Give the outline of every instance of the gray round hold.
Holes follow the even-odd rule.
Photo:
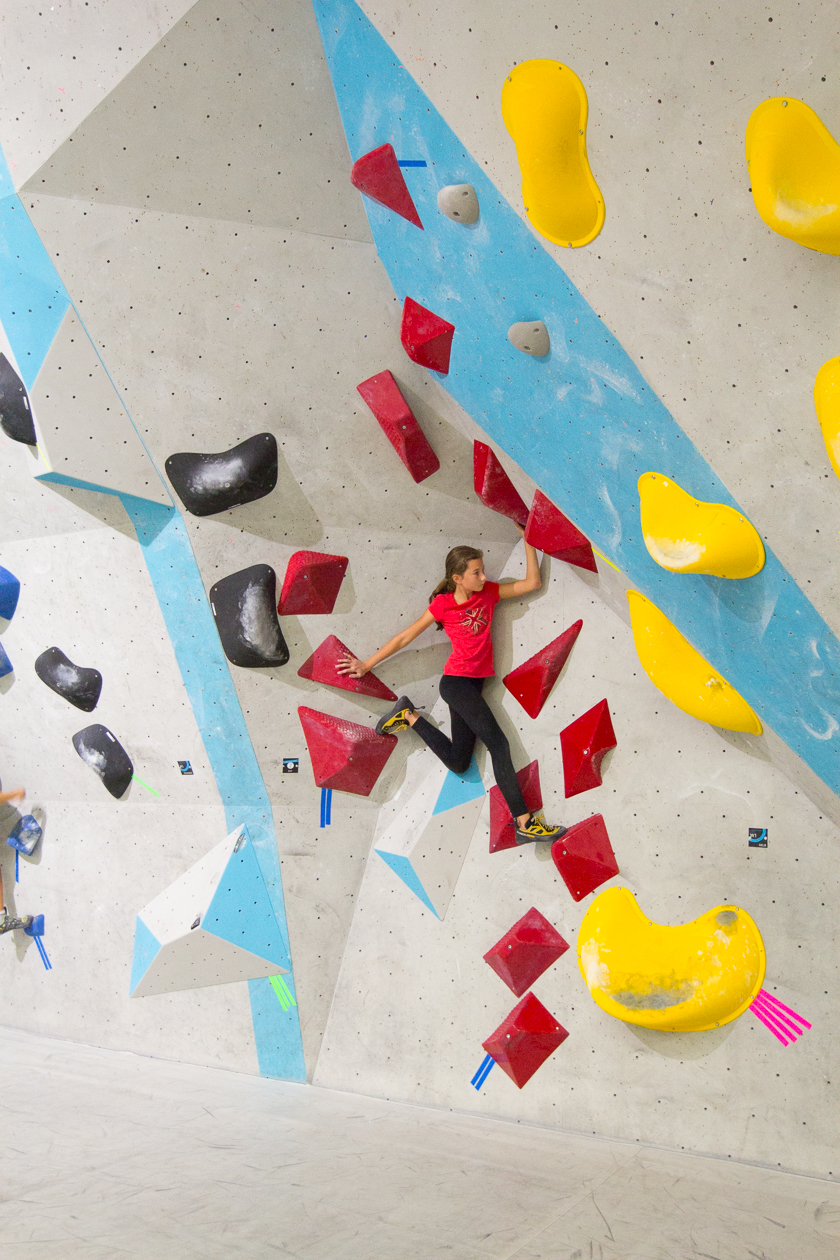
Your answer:
[[[544,323],[539,320],[519,322],[512,324],[508,331],[508,338],[512,345],[523,352],[536,357],[542,357],[548,354],[550,349],[550,336]]]
[[[479,217],[479,204],[477,194],[472,184],[466,183],[446,186],[440,189],[437,196],[438,207],[445,216],[456,222],[467,225],[475,224]]]

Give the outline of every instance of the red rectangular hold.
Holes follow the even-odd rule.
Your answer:
[[[611,720],[608,702],[604,699],[574,721],[560,732],[566,799],[599,786],[602,782],[601,763],[606,752],[616,747],[616,738]]]
[[[525,540],[536,548],[551,556],[590,571],[597,573],[597,567],[589,540],[541,491],[537,489],[526,526]]]
[[[365,796],[369,795],[397,743],[396,736],[379,735],[372,728],[301,706],[298,712],[309,752],[316,785]]]
[[[562,837],[552,844],[551,855],[555,865],[575,901],[579,901],[609,879],[619,874],[619,869],[602,815],[595,815],[570,827]]]
[[[356,693],[388,701],[396,701],[397,695],[370,671],[361,678],[354,678],[338,672],[337,666],[345,657],[354,655],[335,635],[329,635],[297,671],[299,676],[320,683]]]
[[[582,620],[578,620],[571,625],[559,636],[503,678],[504,685],[519,702],[532,719],[538,716],[563,668],[582,627]]]
[[[482,1045],[485,1050],[520,1089],[554,1051],[569,1035],[532,993],[528,993],[513,1009],[504,1021]]]
[[[570,947],[550,922],[533,906],[526,913],[483,957],[517,997],[521,997],[542,974],[550,966]]]
[[[438,470],[440,463],[390,371],[384,370],[356,386],[358,391],[373,413],[385,434],[416,483],[421,482]]]
[[[474,440],[474,489],[481,501],[489,508],[513,520],[524,528],[529,520],[528,508],[516,490],[497,457],[486,443]]]

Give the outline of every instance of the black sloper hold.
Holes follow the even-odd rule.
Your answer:
[[[10,439],[29,445],[37,445],[37,440],[26,389],[12,366],[4,355],[0,352],[0,427]]]
[[[102,674],[94,668],[75,666],[59,648],[53,646],[39,655],[34,666],[37,675],[46,685],[76,707],[86,712],[91,712],[96,707],[102,688]]]
[[[72,740],[75,749],[84,762],[91,767],[100,778],[110,794],[116,798],[122,797],[131,782],[134,768],[130,758],[115,736],[102,724],[93,724],[74,734]]]
[[[224,652],[230,662],[241,667],[263,667],[284,665],[289,659],[289,652],[277,618],[276,573],[269,565],[255,565],[223,578],[211,588],[209,598]]]
[[[165,466],[168,477],[187,511],[197,516],[207,516],[255,501],[271,493],[276,486],[278,473],[278,456],[277,443],[273,434],[265,432],[246,439],[230,450],[218,454],[176,453],[167,458]]]

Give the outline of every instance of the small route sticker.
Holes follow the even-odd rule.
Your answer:
[[[748,839],[749,847],[759,847],[764,848],[768,847],[768,828],[762,828],[750,827]]]
[[[297,774],[299,771],[299,759],[296,757],[283,757],[282,770],[283,774],[290,773]]]
[[[181,775],[192,775],[194,773],[189,760],[179,760],[178,765]]]

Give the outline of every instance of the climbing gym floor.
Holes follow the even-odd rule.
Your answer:
[[[0,1029],[5,1086],[0,1114],[4,1142],[0,1156],[0,1255],[55,1260],[269,1260],[601,1260],[835,1260],[840,1248],[840,1185],[735,1163],[424,1108],[107,1050]]]

